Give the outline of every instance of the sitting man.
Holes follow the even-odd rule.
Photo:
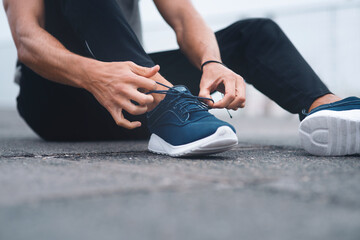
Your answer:
[[[234,127],[208,113],[208,107],[217,108],[237,109],[245,106],[245,84],[243,78],[289,112],[299,114],[302,121],[300,125],[301,142],[308,152],[319,155],[342,155],[360,153],[360,99],[355,97],[342,100],[331,93],[298,52],[276,23],[268,19],[251,19],[239,21],[214,34],[206,24],[189,0],[153,0],[162,16],[175,31],[181,49],[151,54],[147,54],[141,46],[141,30],[137,0],[3,0],[13,37],[17,48],[20,92],[17,100],[19,113],[36,133],[45,140],[60,141],[104,140],[129,140],[150,138],[149,151],[174,156],[199,155],[226,151],[238,143]],[[216,90],[224,93],[224,98],[214,104],[210,94]]]

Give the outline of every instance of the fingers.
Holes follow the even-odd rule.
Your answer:
[[[124,118],[124,116],[122,112],[123,109],[129,113],[133,115],[138,115],[143,114],[147,112],[148,108],[146,105],[142,106],[143,105],[136,105],[130,102],[131,101],[122,100],[120,106],[121,104],[122,108],[116,107],[119,105],[113,105],[112,108],[108,109],[110,113],[115,121],[117,125],[128,129],[132,129],[137,128],[141,126],[141,122],[138,121],[132,122]]]
[[[210,94],[210,89],[208,88],[201,88],[199,93],[199,97],[208,98],[212,99],[211,95]],[[211,107],[213,107],[214,103],[212,101],[208,100],[202,100]]]
[[[151,68],[145,67],[140,66],[134,63],[130,63],[131,69],[135,74],[142,76],[146,78],[149,78],[155,75],[160,70],[160,66],[158,65],[155,66]]]
[[[134,129],[140,127],[141,127],[142,124],[139,121],[131,122],[123,117],[122,109],[121,108],[114,111],[110,111],[111,114],[117,125],[128,129]]]
[[[132,83],[136,86],[137,90],[138,88],[142,88],[148,90],[148,91],[155,90],[157,89],[157,85],[156,81],[155,81],[151,79],[136,75],[132,78]]]
[[[210,98],[210,94],[213,89],[217,90],[224,93],[224,98],[219,101],[215,103],[210,103],[209,105],[214,108],[225,108],[234,110],[245,107],[246,91],[246,86],[244,80],[240,76],[236,75],[231,78],[225,78],[212,82],[210,86],[206,87],[201,85],[199,96],[204,97]]]
[[[236,96],[236,81],[228,80],[225,82],[224,80],[225,91],[223,99],[215,103],[213,107],[216,108],[229,108],[228,106],[235,100]]]
[[[133,122],[128,121],[128,120],[124,118],[120,121],[118,121],[116,122],[118,126],[119,126],[132,130],[130,129],[134,129],[140,127],[141,127],[141,122],[137,121]]]
[[[156,82],[150,79],[144,78],[145,77],[136,76],[136,77],[132,79],[132,85],[122,89],[121,94],[123,96],[127,97],[127,99],[130,99],[137,102],[138,104],[143,105],[149,105],[153,103],[154,102],[154,98],[153,96],[149,94],[145,94],[144,92],[146,92],[157,89],[157,85]]]
[[[142,67],[130,62],[115,62],[113,63],[102,63],[102,67],[99,72],[95,72],[94,76],[90,75],[93,84],[88,89],[95,97],[110,113],[115,121],[118,125],[129,129],[133,129],[141,126],[141,123],[137,121],[131,122],[124,118],[122,110],[126,110],[130,115],[138,115],[146,113],[148,110],[148,106],[154,103],[154,97],[140,92],[140,88],[147,92],[148,91],[155,90],[157,86],[156,82],[149,78],[158,73],[160,67],[157,65],[151,68]],[[134,101],[140,105],[137,105],[130,101]]]
[[[243,80],[241,79],[243,81],[237,81],[235,92],[236,95],[234,100],[226,107],[229,109],[236,110],[240,107],[241,108],[245,107],[246,93],[246,86]]]
[[[122,105],[123,109],[125,110],[129,113],[133,115],[140,115],[146,113],[148,109],[147,105],[136,105],[134,104],[130,101],[123,101],[121,105]]]
[[[148,105],[153,104],[154,100],[154,98],[153,96],[149,94],[145,94],[140,92],[136,90],[133,90],[135,91],[125,93],[124,95],[129,99],[130,99],[136,102],[140,105]]]
[[[246,99],[246,83],[245,85],[244,80],[241,88],[240,86],[239,97],[240,101],[241,105],[240,103],[240,108],[244,108],[245,107]]]

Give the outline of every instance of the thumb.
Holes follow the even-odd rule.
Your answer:
[[[136,74],[144,77],[149,78],[155,75],[160,70],[160,66],[159,65],[155,65],[155,66],[150,68],[141,66],[134,64],[132,67],[132,71]]]
[[[199,93],[199,97],[212,99],[211,95],[210,94],[210,90],[205,88],[201,88]],[[203,101],[209,105],[211,107],[212,107],[214,103],[212,102],[214,101],[208,100],[204,100],[206,99],[202,100]]]

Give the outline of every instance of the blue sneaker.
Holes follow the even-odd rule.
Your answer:
[[[147,114],[148,123],[148,127],[151,133],[148,147],[149,151],[160,154],[169,155],[173,157],[201,155],[205,155],[222,152],[228,150],[237,145],[238,140],[233,126],[225,122],[218,119],[208,112],[208,106],[200,101],[203,98],[193,96],[185,86],[176,86],[163,91],[152,91],[148,93],[155,93],[166,94],[165,98],[158,104],[158,106]]]
[[[329,104],[325,104],[313,109],[300,124],[299,131],[300,140],[303,147],[306,151],[314,155],[325,156],[338,156],[360,154],[360,98],[356,97],[351,97]]]

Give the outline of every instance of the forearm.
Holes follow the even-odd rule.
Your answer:
[[[212,30],[208,27],[203,19],[193,6],[190,0],[179,0],[175,1],[163,0],[154,0],[155,3],[158,9],[164,18],[174,30],[176,33],[178,43],[183,53],[187,55],[187,56],[194,65],[200,69],[202,62],[209,60],[216,60],[221,61],[221,58],[219,49],[215,35]]]
[[[207,26],[203,19],[199,16],[189,16],[190,19],[184,22],[183,26],[179,27],[176,32],[177,38],[178,43],[182,52],[186,54],[193,64],[200,69],[202,63],[208,60],[214,60],[221,61],[220,53],[217,41],[215,35],[211,29]]]
[[[17,50],[19,60],[41,76],[50,80],[69,85],[79,87],[83,86],[86,70],[84,70],[93,60],[85,58],[70,52],[55,38],[44,29],[44,24],[45,20],[44,13],[44,4],[43,0],[3,0],[4,6],[8,19],[11,31]]]
[[[56,82],[77,87],[84,87],[86,79],[86,69],[91,63],[95,61],[75,54],[66,49],[61,43],[46,31],[40,27],[35,26],[33,27],[24,29],[18,29],[16,39],[19,60],[22,62],[35,72],[43,77]]]

